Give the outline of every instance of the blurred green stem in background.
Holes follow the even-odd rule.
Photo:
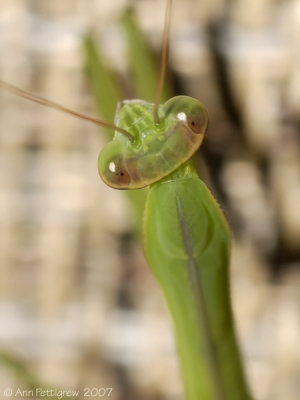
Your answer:
[[[62,390],[46,384],[34,373],[30,369],[25,361],[16,356],[14,356],[11,352],[0,350],[0,364],[6,369],[11,371],[20,383],[24,383],[24,387],[16,386],[9,396],[9,397],[22,398],[36,398],[35,395],[41,395],[45,399],[61,400],[65,400],[70,397],[62,396]],[[8,392],[4,391],[4,395],[8,396]],[[32,390],[33,395],[30,394]],[[7,388],[8,390],[13,389]]]

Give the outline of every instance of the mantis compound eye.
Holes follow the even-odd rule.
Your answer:
[[[127,189],[130,185],[131,181],[131,177],[126,166],[126,162],[122,153],[119,148],[118,144],[115,142],[110,142],[100,153],[98,160],[98,167],[99,173],[103,181],[112,187],[122,189]]]
[[[171,116],[175,114],[178,120],[186,124],[193,134],[204,134],[206,130],[208,123],[208,114],[204,106],[197,100],[193,98],[186,96],[178,96],[173,98],[166,102],[164,106],[165,112],[167,116]]]
[[[120,184],[128,184],[130,181],[130,177],[128,172],[123,163],[121,159],[119,159],[115,161],[110,161],[109,165],[108,166],[108,174],[114,176],[115,180],[120,182]]]
[[[118,188],[122,188],[126,189],[130,186],[131,178],[124,163],[122,158],[117,157],[117,158],[112,159],[107,165],[104,171],[103,172],[102,177],[104,181],[108,181],[111,185]]]
[[[208,121],[207,114],[206,110],[202,107],[201,106],[197,109],[194,109],[190,112],[187,113],[187,117],[186,119],[188,126],[194,134],[200,134],[204,132],[207,126]]]

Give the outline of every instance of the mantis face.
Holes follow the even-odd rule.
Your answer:
[[[158,108],[159,123],[154,121],[154,104],[149,103],[138,100],[123,102],[116,115],[115,123],[118,127],[126,130],[134,138],[132,142],[117,131],[112,142],[107,144],[100,153],[98,161],[98,170],[103,181],[111,187],[119,189],[136,189],[144,187],[158,181],[175,170],[190,158],[197,150],[203,141],[208,122],[208,115],[204,106],[196,99],[186,96],[178,96],[172,98]]]

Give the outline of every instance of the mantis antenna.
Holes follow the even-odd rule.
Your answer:
[[[171,22],[171,14],[172,0],[167,0],[167,6],[166,8],[165,19],[163,37],[161,54],[160,65],[160,70],[158,83],[156,93],[154,109],[153,114],[154,112],[154,119],[155,123],[159,123],[158,108],[164,82],[167,64],[169,45],[170,28]]]
[[[97,125],[107,128],[116,130],[124,135],[132,142],[134,141],[134,137],[126,130],[115,125],[86,115],[70,109],[66,107],[49,100],[47,100],[41,97],[33,95],[26,91],[16,87],[15,86],[0,80],[0,86],[5,89],[17,95],[26,99],[48,107],[50,107],[74,116],[81,119],[89,121]]]

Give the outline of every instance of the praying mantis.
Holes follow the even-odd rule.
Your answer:
[[[160,74],[155,102],[151,103],[141,100],[125,100],[119,103],[114,124],[90,117],[34,95],[0,80],[1,87],[29,100],[45,105],[114,130],[116,135],[100,152],[98,162],[99,175],[106,184],[115,189],[129,190],[148,187],[143,224],[143,238],[145,253],[151,268],[163,291],[173,319],[186,396],[186,400],[246,400],[251,398],[244,374],[235,334],[229,291],[229,272],[231,237],[230,229],[220,207],[205,184],[199,177],[193,162],[193,156],[201,145],[208,125],[208,113],[204,106],[197,100],[187,96],[177,96],[160,105],[160,100],[166,69],[171,17],[172,0],[167,0],[166,14],[162,50]]]

